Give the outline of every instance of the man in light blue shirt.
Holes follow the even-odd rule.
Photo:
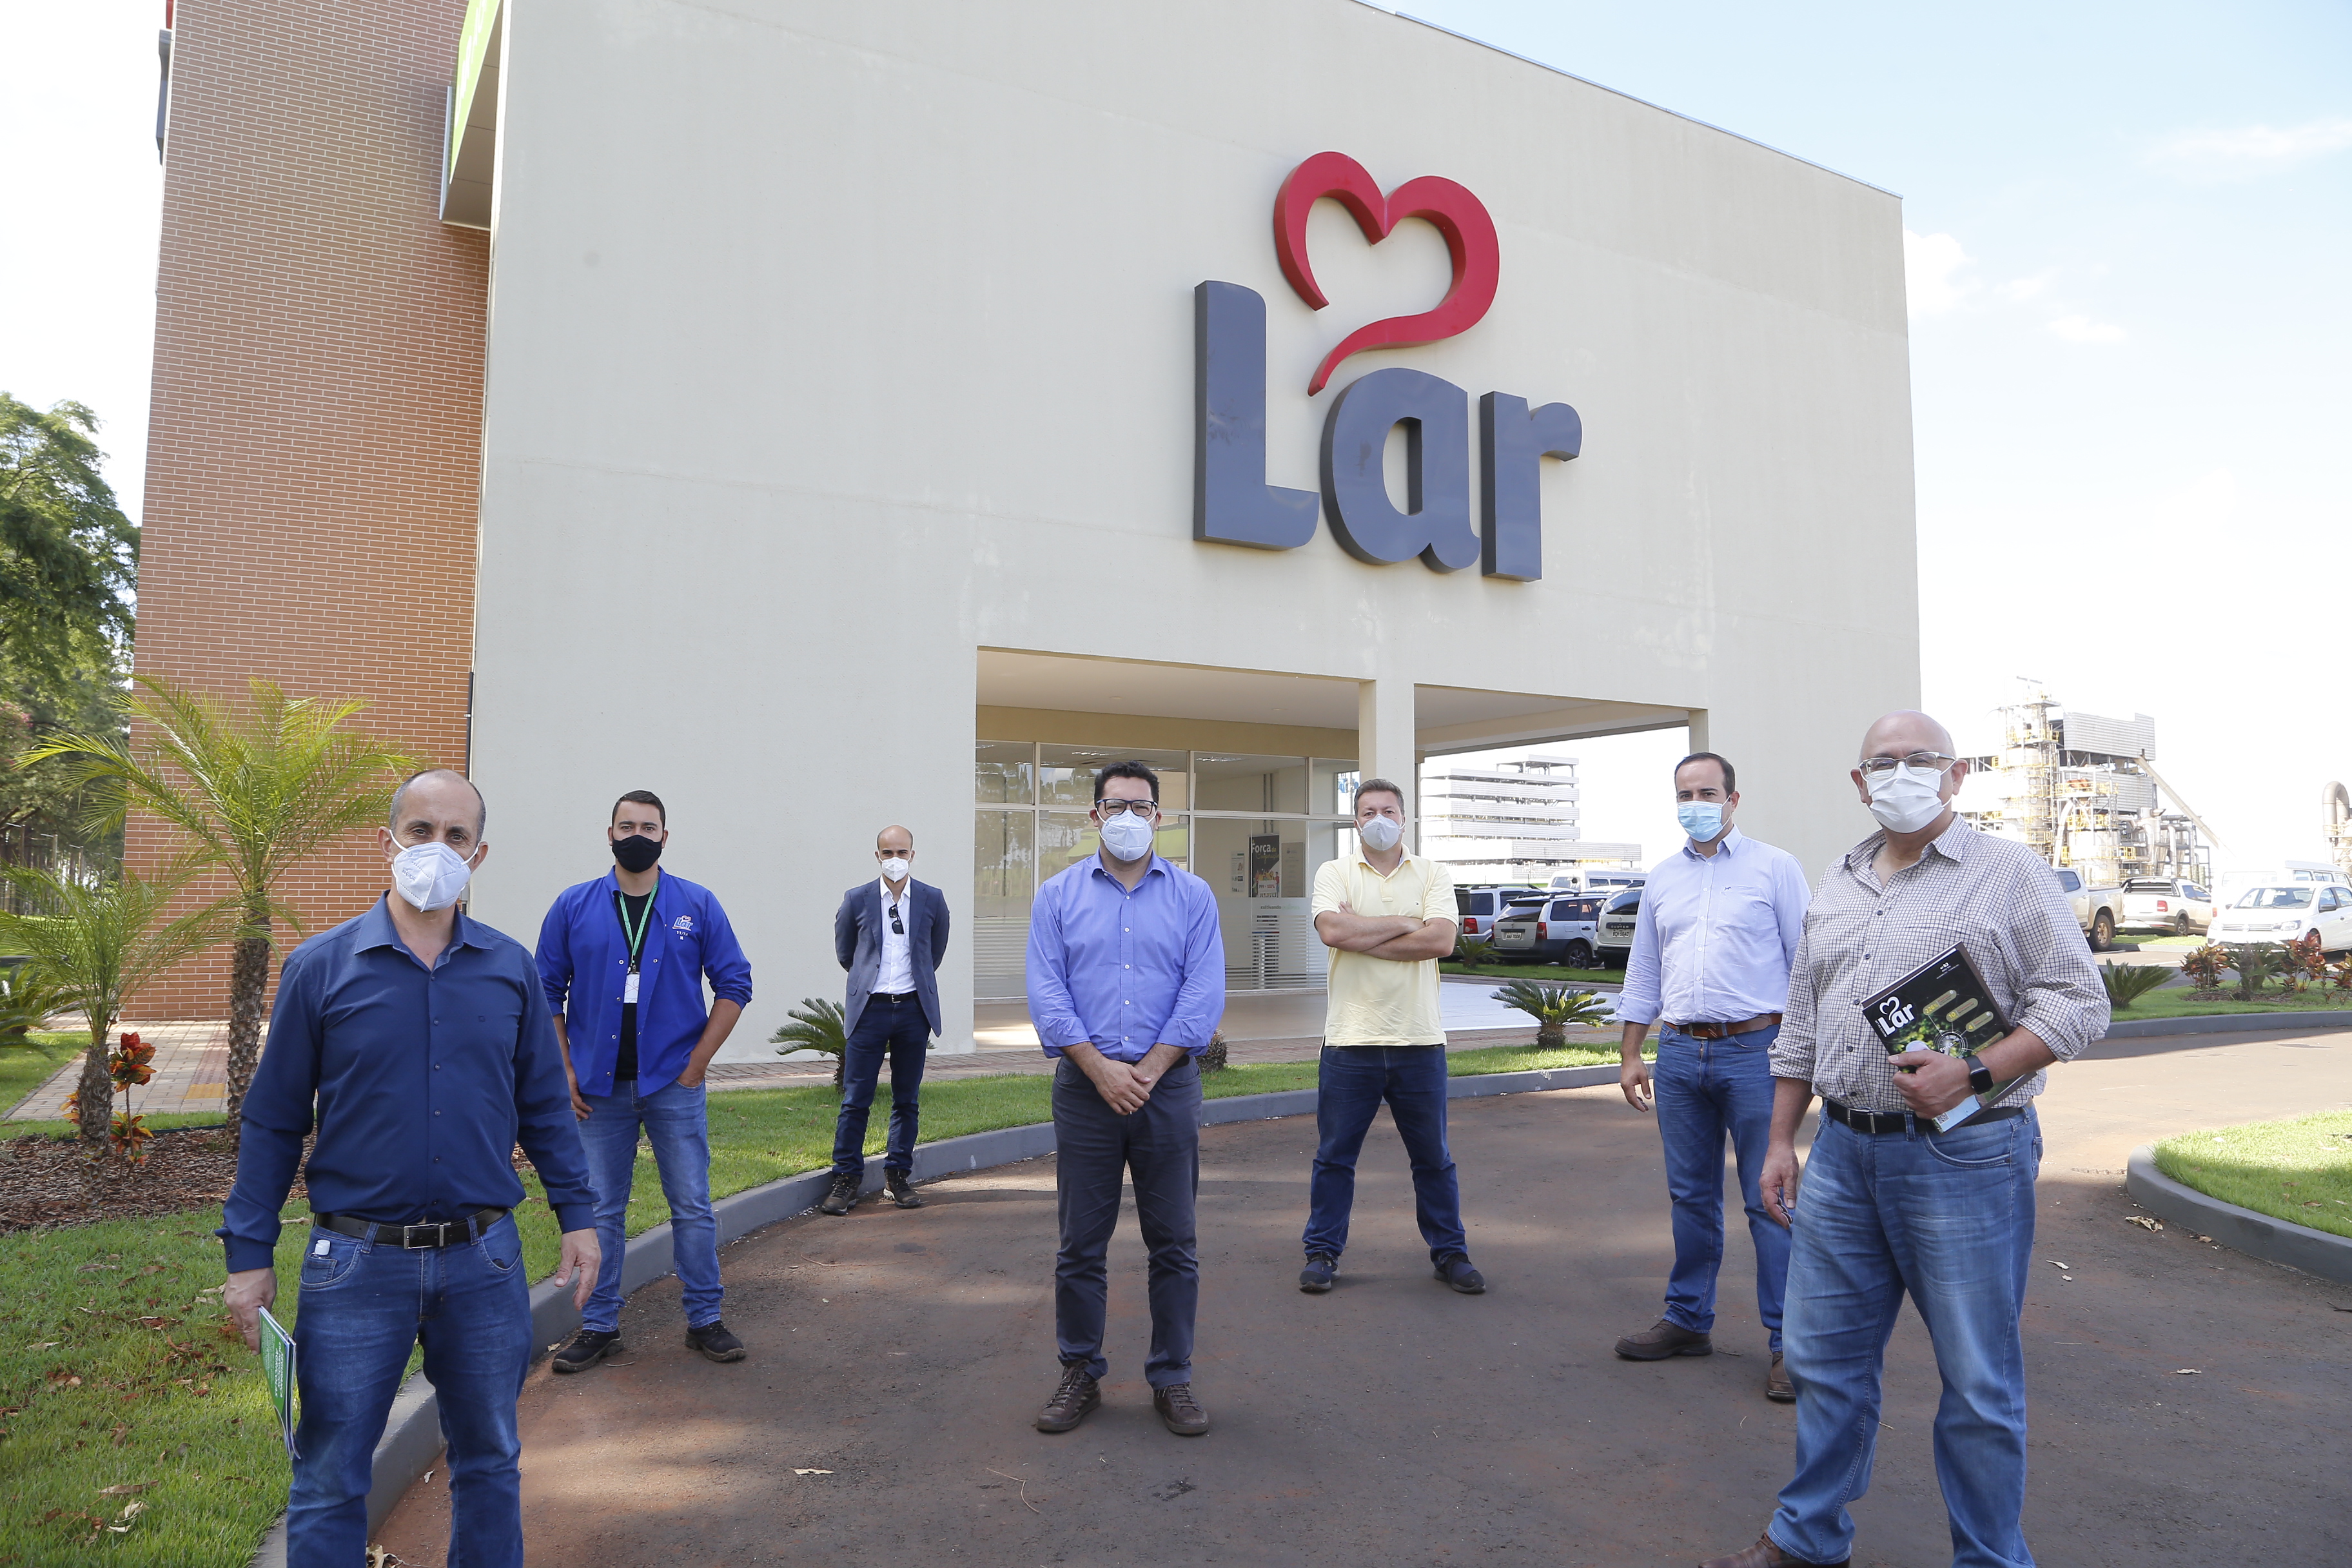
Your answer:
[[[1057,1059],[1053,1088],[1060,1232],[1055,1297],[1061,1381],[1034,1424],[1043,1432],[1068,1432],[1099,1404],[1107,1300],[1107,1248],[1119,1212],[1123,1174],[1131,1174],[1140,1234],[1148,1248],[1151,1342],[1145,1370],[1160,1419],[1176,1435],[1204,1434],[1210,1423],[1190,1387],[1198,1273],[1194,1223],[1201,1087],[1197,1061],[1223,1014],[1225,970],[1214,899],[1207,884],[1153,852],[1160,820],[1158,776],[1142,763],[1121,762],[1101,769],[1094,788],[1100,851],[1045,881],[1034,900],[1026,973],[1029,1011],[1045,1053]]]
[[[1722,1164],[1725,1138],[1731,1139],[1756,1255],[1759,1315],[1769,1335],[1768,1397],[1785,1404],[1793,1398],[1781,1354],[1781,1309],[1790,1253],[1790,1233],[1766,1213],[1759,1187],[1775,1094],[1769,1051],[1778,1034],[1810,895],[1800,864],[1783,850],[1745,837],[1731,826],[1739,797],[1733,764],[1714,752],[1685,757],[1675,773],[1678,818],[1690,842],[1651,869],[1642,896],[1620,1008],[1622,1092],[1634,1110],[1649,1110],[1653,1079],[1640,1054],[1649,1026],[1661,1021],[1654,1089],[1671,1199],[1675,1255],[1664,1315],[1654,1327],[1617,1341],[1618,1356],[1643,1361],[1711,1354],[1717,1279],[1725,1248]]]

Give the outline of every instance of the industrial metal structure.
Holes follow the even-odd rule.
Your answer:
[[[2144,713],[2124,720],[2065,710],[2039,689],[2029,700],[2000,709],[2002,737],[1999,752],[1969,757],[1972,777],[1961,815],[1981,829],[2024,843],[2053,866],[2074,868],[2090,886],[2116,886],[2136,878],[2175,877],[2210,887],[2212,831],[2153,767],[2155,720]]]

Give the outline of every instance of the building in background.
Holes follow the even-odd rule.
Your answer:
[[[1576,757],[1532,752],[1520,758],[1473,765],[1444,759],[1423,763],[1420,781],[1419,830],[1421,853],[1448,865],[1457,885],[1482,882],[1551,884],[1553,879],[1595,866],[1634,866],[1640,861],[1639,845],[1587,842],[1581,837]]]

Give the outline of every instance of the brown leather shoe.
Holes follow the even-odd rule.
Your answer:
[[[1780,1403],[1794,1403],[1795,1397],[1792,1385],[1783,1363],[1783,1352],[1772,1352],[1764,1389],[1769,1399]]]
[[[1195,1399],[1189,1383],[1159,1388],[1154,1391],[1154,1406],[1171,1433],[1182,1436],[1203,1435],[1210,1427],[1209,1418]]]
[[[1035,1419],[1034,1425],[1041,1432],[1060,1433],[1071,1430],[1102,1403],[1097,1381],[1087,1372],[1086,1363],[1066,1363],[1058,1387]]]
[[[1621,1338],[1614,1345],[1615,1353],[1621,1358],[1638,1361],[1654,1361],[1678,1356],[1702,1356],[1712,1354],[1711,1336],[1685,1329],[1664,1318],[1647,1331]]]
[[[1841,1560],[1835,1564],[1810,1564],[1783,1552],[1767,1534],[1749,1547],[1738,1552],[1708,1560],[1701,1568],[1847,1568],[1851,1559]]]

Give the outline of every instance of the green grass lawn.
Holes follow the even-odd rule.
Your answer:
[[[1442,973],[1502,980],[1523,978],[1559,983],[1567,985],[1622,984],[1624,978],[1622,970],[1580,970],[1549,963],[1529,964],[1491,963],[1471,969],[1446,960],[1440,964]]]
[[[2117,1009],[2113,1016],[2115,1021],[2191,1016],[2304,1012],[2352,1011],[2352,996],[2308,990],[2293,995],[2268,990],[2256,1002],[2247,1003],[2233,1000],[2199,1001],[2192,999],[2187,987],[2168,984],[2137,1000],[2128,1009]]]
[[[2352,1237],[2352,1112],[2336,1111],[2299,1119],[2204,1130],[2167,1139],[2154,1146],[2157,1164],[2165,1174],[2206,1194],[2279,1219],[2346,1237]]]
[[[289,1472],[256,1358],[230,1335],[216,1289],[223,1282],[218,1206],[156,1218],[118,1221],[0,1237],[0,1565],[72,1562],[101,1549],[115,1562],[162,1568],[244,1562],[283,1504]],[[730,1091],[709,1099],[713,1193],[720,1196],[828,1163],[837,1096],[824,1086]],[[1050,1079],[1032,1074],[934,1081],[923,1093],[924,1142],[1050,1120]],[[1559,1048],[1496,1047],[1449,1053],[1453,1076],[1616,1062],[1615,1047],[1589,1037]],[[1204,1094],[1216,1098],[1314,1087],[1312,1061],[1230,1067],[1205,1079]],[[532,1279],[544,1279],[558,1260],[558,1230],[535,1176],[525,1177],[530,1196],[517,1215]],[[278,1242],[279,1319],[290,1326],[299,1312],[299,1256],[309,1232],[297,1205]],[[669,1217],[649,1152],[640,1150],[627,1229],[635,1235]],[[100,1533],[92,1516],[114,1524],[132,1500],[146,1503],[125,1534]],[[874,1117],[866,1152],[881,1153],[887,1116]],[[66,1124],[33,1122],[8,1129],[70,1133]]]
[[[0,1047],[0,1115],[15,1106],[87,1047],[89,1037],[79,1034],[33,1032],[19,1040]]]

